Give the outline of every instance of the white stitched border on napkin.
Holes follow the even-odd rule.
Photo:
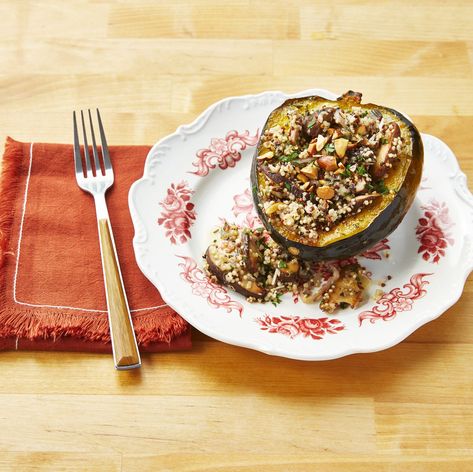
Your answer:
[[[15,303],[22,305],[33,307],[40,307],[61,309],[80,310],[78,311],[107,313],[107,310],[91,309],[87,308],[41,304],[30,303],[18,300],[16,294],[18,272],[19,270],[19,265],[23,227],[25,217],[28,194],[33,158],[33,147],[34,143],[31,143],[30,148],[30,156],[28,172],[25,188],[19,234],[14,277],[13,286],[13,298]],[[167,304],[130,310],[132,312],[146,311],[160,308],[168,306]],[[18,339],[17,337],[16,345],[16,349],[18,349]]]

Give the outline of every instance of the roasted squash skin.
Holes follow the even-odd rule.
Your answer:
[[[382,196],[358,214],[349,216],[314,241],[301,237],[278,221],[268,216],[262,208],[261,190],[268,182],[268,177],[262,170],[261,163],[257,158],[263,151],[261,137],[256,149],[251,168],[251,183],[254,202],[260,219],[275,241],[288,249],[291,254],[304,259],[315,260],[323,260],[344,259],[357,255],[386,237],[396,229],[413,203],[421,179],[423,164],[423,146],[420,134],[414,124],[407,118],[396,110],[370,103],[361,105],[361,94],[349,92],[336,100],[330,100],[317,96],[298,98],[286,100],[282,105],[271,112],[263,128],[261,135],[268,129],[278,124],[284,127],[285,110],[289,107],[296,107],[302,110],[316,110],[323,106],[337,106],[348,112],[353,106],[369,111],[376,110],[399,125],[403,139],[410,141],[409,146],[410,152],[400,156],[400,162],[392,168],[386,179],[386,187],[393,192]]]

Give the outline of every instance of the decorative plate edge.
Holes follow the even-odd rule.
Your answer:
[[[470,248],[469,257],[464,265],[463,283],[458,284],[449,301],[439,308],[433,317],[431,309],[419,313],[417,322],[409,326],[409,330],[404,330],[396,337],[387,342],[383,341],[366,349],[362,346],[352,345],[348,348],[335,354],[324,355],[320,356],[314,355],[307,357],[271,347],[261,339],[256,343],[229,339],[207,327],[199,327],[200,331],[209,336],[226,343],[255,350],[270,355],[305,361],[319,361],[336,359],[354,354],[376,352],[391,348],[404,340],[422,326],[438,318],[459,300],[462,294],[466,280],[473,268],[473,241],[471,237],[465,239],[463,250]],[[133,202],[133,196],[139,184],[151,178],[148,174],[148,160],[156,156],[157,164],[159,163],[157,149],[176,136],[186,136],[200,130],[208,120],[212,112],[225,102],[233,100],[250,100],[270,94],[279,94],[283,99],[293,98],[306,95],[317,94],[330,99],[336,98],[337,94],[321,89],[310,89],[290,95],[279,92],[265,92],[255,95],[250,95],[230,97],[220,100],[209,107],[190,124],[181,126],[172,134],[165,137],[156,143],[149,152],[145,163],[143,176],[132,184],[128,197],[129,207],[135,229],[135,234],[133,241],[137,263],[144,274],[149,278],[147,272],[138,259],[136,250],[137,246],[146,242],[147,236],[146,231]],[[454,186],[456,195],[465,206],[469,214],[473,215],[473,195],[468,187],[466,175],[461,171],[457,160],[450,148],[442,141],[434,136],[422,133],[422,136],[437,142],[428,151],[438,151],[444,161],[448,161],[453,167],[453,171],[449,178],[457,182],[458,188]],[[174,305],[175,295],[165,288],[159,280],[151,280],[168,304],[176,310],[178,308]],[[192,313],[191,306],[184,300],[185,307]],[[203,119],[202,126],[196,126],[199,121]],[[445,150],[446,154],[440,153],[440,148]]]

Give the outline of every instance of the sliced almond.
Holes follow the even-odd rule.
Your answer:
[[[257,157],[258,160],[263,160],[270,159],[274,157],[274,152],[270,151],[268,151],[258,156]]]
[[[318,197],[323,199],[325,200],[329,200],[333,198],[335,194],[335,192],[333,188],[328,186],[322,186],[317,189],[317,193]]]
[[[301,169],[301,173],[311,179],[316,179],[318,175],[318,170],[316,166],[312,163],[308,165]]]
[[[316,149],[317,151],[321,151],[324,147],[326,144],[328,140],[328,137],[324,137],[323,135],[319,134],[317,137],[316,145]]]
[[[333,141],[335,149],[336,152],[339,157],[344,157],[347,149],[348,144],[348,140],[344,138],[339,138],[334,141]]]
[[[301,184],[301,189],[305,191],[306,190],[307,190],[310,185],[310,181],[305,182],[302,186]]]
[[[297,179],[302,182],[305,183],[306,183],[310,180],[309,179],[306,175],[304,175],[301,170],[301,173],[297,174]]]

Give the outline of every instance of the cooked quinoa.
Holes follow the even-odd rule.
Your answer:
[[[283,294],[290,293],[297,296],[305,303],[313,303],[320,302],[321,309],[330,313],[339,308],[356,307],[362,301],[367,280],[365,271],[355,259],[335,262],[318,262],[299,260],[286,251],[272,239],[267,231],[262,228],[255,229],[243,228],[225,222],[221,227],[214,229],[212,242],[208,248],[205,256],[207,273],[216,281],[228,286],[246,296],[249,301],[279,303]]]
[[[258,170],[266,176],[267,185],[260,187],[260,206],[270,220],[278,220],[291,231],[305,239],[316,241],[321,232],[327,231],[347,217],[359,213],[382,195],[389,192],[384,181],[411,144],[403,135],[399,126],[389,114],[383,114],[377,109],[366,109],[361,106],[352,106],[348,111],[336,106],[323,105],[318,110],[310,111],[296,107],[287,107],[288,126],[277,125],[267,129],[262,136],[257,161]]]

